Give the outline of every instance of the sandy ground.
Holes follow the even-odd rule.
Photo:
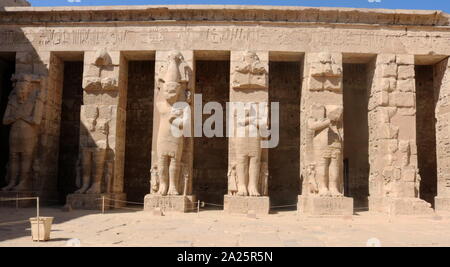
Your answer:
[[[105,214],[94,211],[80,211],[64,212],[59,208],[41,208],[41,216],[55,216],[51,234],[52,241],[36,243],[31,241],[28,218],[35,216],[35,209],[0,208],[0,247],[21,246],[66,246],[70,239],[79,239],[81,246],[146,246],[181,247],[198,246],[243,247],[254,246],[259,247],[276,246],[287,247],[310,246],[367,246],[368,240],[373,240],[371,244],[381,242],[381,246],[450,246],[450,215],[402,217],[391,217],[363,212],[351,217],[310,217],[300,216],[294,211],[280,211],[274,214],[252,218],[242,215],[227,215],[223,211],[211,210],[187,214],[167,214],[163,216],[156,216],[148,212],[131,210],[109,211]]]

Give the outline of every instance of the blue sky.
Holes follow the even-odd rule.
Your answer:
[[[380,8],[403,9],[433,9],[442,10],[450,13],[450,0],[283,0],[211,0],[28,0],[34,6],[60,6],[113,5],[155,5],[162,4],[166,5],[173,4],[230,4],[263,5],[307,6],[349,7],[366,8]]]

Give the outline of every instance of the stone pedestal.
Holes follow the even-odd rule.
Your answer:
[[[184,212],[182,213],[197,211],[197,203],[196,196],[190,195],[192,196],[168,196],[154,195],[150,194],[145,196],[144,201],[144,211],[152,211],[156,208],[160,208],[164,212]]]
[[[72,209],[95,210],[101,210],[102,208],[103,202],[102,198],[105,197],[104,205],[106,210],[123,207],[126,206],[126,194],[122,193],[106,193],[104,194],[71,194],[67,196],[66,205]]]
[[[253,211],[257,214],[266,215],[264,214],[269,214],[270,208],[270,197],[245,197],[225,195],[224,198],[224,211],[228,213],[248,214],[249,211]]]
[[[376,212],[385,213],[393,215],[422,215],[433,214],[434,212],[430,204],[423,200],[416,198],[383,198],[369,197],[369,212]]]
[[[298,196],[298,211],[303,214],[310,215],[319,215],[346,216],[350,216],[354,214],[353,198],[344,197],[331,197],[309,196]]]
[[[442,197],[436,197],[435,200],[435,208],[436,212],[450,212],[450,197],[446,198]]]
[[[14,207],[23,208],[36,207],[36,201],[35,199],[23,200],[19,200],[17,201],[12,199],[21,198],[31,198],[36,197],[38,196],[38,192],[28,191],[24,192],[20,192],[8,191],[6,192],[0,191],[0,207]],[[41,204],[43,204],[42,200],[40,200]]]

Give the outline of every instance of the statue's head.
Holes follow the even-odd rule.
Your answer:
[[[171,104],[177,102],[178,98],[182,88],[181,84],[178,82],[167,82],[164,84],[163,91],[163,95],[167,102],[168,102]]]
[[[24,74],[26,75],[15,75],[11,78],[14,83],[15,93],[16,94],[18,103],[22,104],[25,103],[33,90],[34,86],[39,82],[39,78],[38,78],[33,75],[28,75]]]
[[[110,56],[106,48],[100,48],[102,49],[98,49],[96,53],[95,60],[94,64],[99,67],[112,65],[112,61]]]
[[[182,62],[184,58],[183,59],[183,55],[180,52],[176,51],[171,51],[168,56],[168,60],[171,61],[176,61],[174,62],[178,63]]]
[[[253,64],[255,62],[259,61],[259,58],[255,52],[251,51],[247,51],[245,52],[243,57],[244,61],[245,62],[249,64]]]
[[[178,101],[179,96],[182,90],[183,86],[180,69],[179,68],[179,64],[183,61],[183,57],[180,52],[173,51],[169,53],[166,72],[162,79],[164,83],[162,87],[162,92],[164,97],[166,101],[172,104]]]
[[[326,110],[324,106],[323,105],[319,105],[315,104],[311,106],[311,115],[310,113],[311,118],[318,119],[316,120],[323,119],[324,119],[326,115]]]
[[[339,106],[331,108],[330,108],[327,116],[330,121],[337,122],[341,121],[342,120],[343,112],[343,107]]]
[[[15,86],[16,90],[17,100],[20,104],[25,103],[29,96],[32,90],[32,84],[28,82],[24,81],[18,81]]]

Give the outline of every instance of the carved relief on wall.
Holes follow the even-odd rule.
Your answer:
[[[151,187],[151,193],[161,195],[191,195],[192,172],[190,165],[186,162],[189,155],[188,147],[189,138],[182,134],[185,129],[186,131],[191,119],[190,109],[192,81],[192,70],[185,61],[183,56],[180,52],[172,51],[169,54],[165,63],[161,68],[158,74],[156,102],[156,109],[159,123],[158,127],[156,145],[156,160],[151,172],[152,176]]]
[[[106,48],[100,48],[94,53],[87,54],[85,57],[85,68],[83,78],[84,99],[85,103],[81,108],[80,148],[78,164],[77,179],[77,186],[80,188],[74,193],[79,194],[91,194],[112,193],[117,189],[114,189],[115,169],[115,160],[117,151],[118,135],[115,129],[119,119],[116,105],[108,105],[96,97],[99,93],[105,93],[109,98],[113,97],[110,92],[118,89],[118,65],[115,65],[111,56]]]
[[[304,185],[307,194],[325,196],[343,196],[343,172],[342,168],[343,140],[343,106],[326,106],[317,104],[313,104],[310,109],[309,116],[307,123],[306,152],[308,155],[308,159],[306,163],[306,169]]]
[[[416,107],[414,57],[409,55],[391,55],[386,54],[378,56],[375,67],[374,80],[369,101],[370,163],[371,163],[370,186],[371,196],[386,197],[418,197],[420,181],[417,158],[417,148],[415,140]]]
[[[343,145],[344,147],[343,123],[342,54],[336,53],[320,52],[322,53],[310,53],[306,55],[305,78],[301,102],[301,172],[302,196],[308,196],[333,197],[344,197]]]
[[[328,53],[318,53],[317,57],[311,58],[310,63],[309,90],[313,91],[317,91],[326,90],[336,92],[342,92],[342,77],[343,73],[342,68],[342,64],[335,59],[332,54]]]
[[[9,145],[10,147],[7,179],[8,185],[1,190],[5,191],[28,191],[32,190],[32,175],[35,158],[35,153],[38,142],[40,126],[43,118],[44,104],[46,97],[46,92],[41,84],[41,77],[29,74],[19,74],[13,76],[14,88],[9,97],[9,102],[2,122],[6,125],[11,125]]]
[[[111,57],[106,48],[101,48],[96,52],[95,57],[87,66],[83,80],[83,88],[86,90],[118,90],[118,81],[116,77],[115,70],[118,66],[114,65],[112,61]]]
[[[256,53],[252,51],[245,51],[242,56],[242,62],[236,66],[232,75],[232,87],[235,89],[266,89],[268,86],[268,72],[266,67],[260,60]]]
[[[231,110],[234,116],[235,130],[234,137],[230,139],[230,161],[228,175],[229,195],[258,197],[268,195],[268,160],[267,149],[262,148],[261,143],[264,139],[261,135],[261,130],[268,128],[268,77],[267,64],[263,64],[255,52],[249,51],[245,51],[242,55],[241,59],[232,71],[232,102],[243,101],[243,106],[237,106],[240,108]]]

